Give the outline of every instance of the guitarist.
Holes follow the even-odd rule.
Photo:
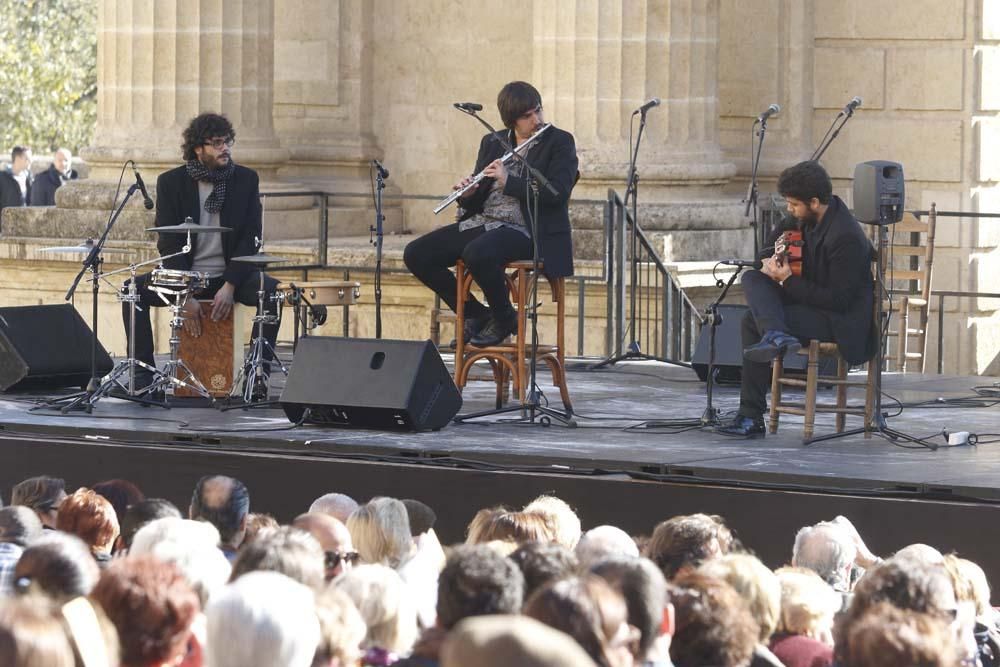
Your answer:
[[[844,202],[832,193],[832,183],[827,173],[817,162],[805,161],[783,170],[776,188],[784,198],[791,216],[772,236],[766,251],[775,250],[775,255],[763,258],[760,270],[746,271],[741,280],[749,310],[743,318],[741,334],[744,350],[739,411],[733,421],[715,429],[720,434],[749,438],[763,437],[765,433],[766,394],[771,376],[770,363],[776,356],[796,351],[809,339],[837,342],[842,357],[850,364],[860,364],[873,356],[877,339],[872,330],[873,281],[871,267],[873,250],[870,242]],[[794,275],[785,254],[789,249],[781,234],[796,227],[802,232],[801,275]]]

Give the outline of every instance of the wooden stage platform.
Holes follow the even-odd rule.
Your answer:
[[[984,536],[997,521],[1000,502],[1000,435],[1000,391],[996,378],[885,374],[884,405],[890,427],[940,445],[937,449],[857,436],[802,446],[801,420],[784,416],[779,434],[758,440],[735,440],[704,430],[655,426],[655,421],[700,417],[705,407],[705,388],[691,369],[648,362],[627,362],[601,371],[589,370],[592,360],[572,360],[569,377],[577,427],[519,423],[509,415],[420,434],[293,426],[279,408],[221,411],[211,408],[148,408],[115,399],[102,399],[91,415],[31,409],[39,395],[7,394],[0,397],[0,492],[7,501],[12,483],[37,473],[62,476],[71,488],[118,476],[134,481],[150,496],[166,497],[186,510],[195,481],[203,474],[222,473],[240,477],[250,488],[252,508],[288,520],[307,509],[312,499],[328,491],[341,491],[362,500],[378,495],[419,498],[439,512],[438,530],[446,542],[461,540],[464,527],[478,509],[494,504],[521,505],[541,492],[554,492],[578,508],[585,528],[610,522],[636,534],[649,534],[657,522],[675,514],[701,511],[723,515],[748,547],[774,567],[788,561],[797,528],[842,513],[851,518],[876,552],[885,554],[916,540],[958,552],[983,564],[992,580],[1000,580],[1000,563],[991,563],[993,547]],[[473,381],[465,391],[463,413],[491,408],[493,384]],[[976,446],[947,447],[941,430],[975,432],[981,441]],[[716,405],[731,414],[737,403],[737,389],[723,386],[716,391]],[[559,408],[559,394],[540,373],[541,388],[554,407]],[[832,418],[819,418],[817,433],[831,430]],[[281,378],[273,378],[272,394],[280,394]]]

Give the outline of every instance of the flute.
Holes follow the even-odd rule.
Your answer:
[[[440,202],[433,211],[435,215],[439,213],[470,190],[475,187],[486,177],[484,175],[485,169],[473,177],[471,181],[462,188],[454,191],[447,197]],[[551,124],[545,124],[526,140],[510,151],[504,154],[500,159],[503,164],[507,164],[511,160],[515,158],[514,152],[520,155],[529,148],[541,134],[551,127]]]

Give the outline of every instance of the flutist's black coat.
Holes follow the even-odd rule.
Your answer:
[[[578,161],[573,135],[552,125],[537,141],[528,153],[528,162],[545,176],[558,193],[554,195],[544,187],[539,186],[538,209],[539,244],[545,274],[551,278],[573,275],[573,250],[568,209],[569,198],[578,176]],[[529,220],[531,209],[526,178],[509,174],[503,193],[519,200],[525,221]],[[506,151],[502,143],[488,133],[482,139],[474,173],[479,173],[492,161],[503,156]],[[482,211],[494,179],[487,178],[482,181],[475,193],[461,201],[465,214],[462,220]],[[512,137],[507,130],[497,133],[509,141]]]

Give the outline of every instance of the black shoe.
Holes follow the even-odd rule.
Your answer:
[[[465,317],[463,325],[463,340],[465,344],[469,344],[473,338],[479,335],[479,334],[490,321],[490,316],[488,313],[477,317]],[[452,339],[449,346],[453,349],[457,347],[457,339]]]
[[[763,418],[752,418],[741,415],[737,415],[730,423],[715,427],[715,433],[728,436],[741,437],[749,439],[764,438],[766,432]]]
[[[486,326],[474,337],[470,339],[469,344],[478,347],[486,347],[498,345],[508,337],[517,331],[517,315],[512,311],[511,315],[500,317],[491,317]]]
[[[795,353],[803,347],[796,337],[782,331],[774,330],[768,330],[758,343],[743,349],[744,358],[752,362],[761,363],[768,363],[777,357],[790,352]]]

